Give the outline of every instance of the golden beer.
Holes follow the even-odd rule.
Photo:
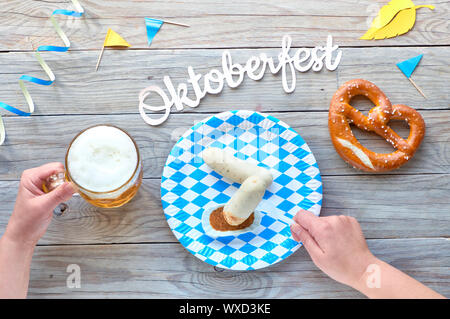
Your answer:
[[[143,173],[140,155],[136,142],[126,131],[111,125],[97,125],[84,130],[74,137],[68,148],[65,159],[65,179],[75,185],[80,195],[87,201],[95,206],[107,208],[119,207],[130,201],[136,194],[142,182]]]

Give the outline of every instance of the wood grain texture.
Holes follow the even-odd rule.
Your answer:
[[[449,242],[450,230],[450,129],[448,123],[450,116],[450,55],[449,0],[427,0],[426,4],[436,5],[436,10],[419,9],[414,29],[402,37],[380,41],[359,40],[378,11],[388,0],[343,0],[327,1],[305,0],[228,0],[165,1],[119,0],[80,0],[87,13],[83,18],[57,17],[72,43],[69,53],[42,53],[56,76],[56,82],[50,87],[27,84],[36,105],[36,113],[30,118],[17,117],[2,111],[7,129],[6,143],[0,147],[0,234],[4,231],[14,204],[21,171],[52,161],[63,161],[68,143],[82,128],[101,123],[110,123],[126,128],[137,141],[144,161],[144,182],[136,198],[122,208],[108,210],[95,208],[76,196],[69,202],[70,212],[62,217],[55,218],[36,249],[31,271],[30,298],[75,297],[204,298],[361,298],[360,294],[330,279],[315,267],[304,249],[274,267],[252,272],[215,271],[213,267],[195,258],[179,244],[167,225],[160,202],[160,177],[166,158],[179,135],[198,121],[217,112],[240,109],[268,112],[292,126],[306,140],[317,159],[323,177],[324,197],[322,215],[347,214],[357,218],[374,254],[450,298]],[[382,89],[394,104],[401,103],[419,109],[427,124],[425,140],[414,158],[400,169],[383,175],[365,174],[351,168],[337,155],[329,139],[327,120],[329,102],[336,89],[346,81],[358,77],[372,81]],[[157,128],[146,125],[138,113],[138,92],[149,85],[163,86],[162,77],[168,74],[175,85],[187,81],[187,67],[191,65],[197,73],[204,75],[213,68],[220,68],[223,49],[229,48],[234,62],[245,63],[250,56],[264,53],[276,58],[284,34],[291,35],[295,47],[323,45],[329,33],[344,52],[338,71],[297,73],[297,90],[291,94],[284,94],[280,76],[268,74],[258,83],[247,78],[237,90],[226,87],[220,95],[205,97],[198,108],[175,112],[166,123]],[[32,53],[39,45],[62,45],[48,18],[53,10],[71,8],[70,0],[7,0],[0,5],[0,101],[19,107],[25,103],[17,81],[22,73],[46,78]],[[96,60],[108,27],[112,28],[133,45],[129,50],[106,50],[99,71],[94,72]],[[412,77],[429,98],[425,100],[404,77],[394,64],[421,53],[425,55]],[[163,18],[190,24],[190,29],[165,24],[148,48],[143,17]],[[81,265],[82,288],[73,290],[66,288],[66,266],[73,263]],[[374,135],[353,130],[363,144],[379,152],[391,151],[386,143]],[[355,105],[365,113],[371,106],[365,99],[355,99]],[[409,130],[404,123],[391,123],[404,138]]]
[[[185,108],[184,112],[220,112],[225,110],[257,108],[263,111],[327,111],[332,96],[339,86],[346,81],[356,78],[362,78],[371,81],[380,87],[394,104],[406,104],[417,109],[449,109],[450,89],[447,84],[450,80],[450,50],[446,47],[425,47],[403,48],[344,48],[341,63],[336,71],[332,72],[324,70],[317,72],[296,73],[297,81],[296,91],[287,95],[282,88],[281,74],[274,76],[267,71],[262,81],[254,81],[245,76],[244,81],[237,89],[230,89],[226,84],[220,95],[207,95],[197,108]],[[192,66],[197,73],[204,75],[213,68],[221,69],[221,58],[223,50],[200,50],[127,51],[121,50],[106,50],[99,71],[95,73],[95,66],[99,52],[42,53],[56,76],[56,82],[48,87],[32,84],[26,84],[36,104],[35,115],[80,114],[113,114],[138,113],[138,93],[149,85],[156,85],[165,89],[162,78],[169,75],[175,86],[188,80],[187,67]],[[17,52],[0,54],[0,100],[5,103],[24,108],[26,104],[17,81],[21,74],[26,74],[46,78],[45,74],[37,62],[33,53]],[[398,69],[395,63],[424,52],[424,56],[413,76],[414,81],[423,89],[428,98],[424,99]],[[238,49],[230,51],[234,62],[245,64],[249,57],[263,53],[276,59],[279,49]],[[149,104],[160,105],[161,101],[159,97],[146,99]],[[189,96],[193,96],[191,88]],[[7,116],[12,115],[2,111]]]
[[[103,245],[38,247],[33,258],[29,297],[34,298],[146,298],[150,297],[155,298],[360,298],[364,296],[350,288],[333,281],[316,268],[303,248],[287,259],[271,267],[252,272],[215,271],[213,267],[195,258],[179,244],[161,244],[155,245],[142,244],[138,245]],[[402,239],[368,240],[369,247],[378,257],[403,271],[444,295],[450,297],[450,272],[448,266],[450,260],[449,239],[438,239]],[[81,289],[66,289],[66,269],[69,264],[78,264],[81,269]]]
[[[97,124],[108,123],[120,126],[128,131],[136,140],[142,154],[144,171],[144,177],[151,178],[160,177],[168,154],[178,138],[197,121],[205,119],[213,114],[173,114],[170,120],[159,127],[148,126],[137,114],[131,115],[59,116],[9,117],[4,120],[7,128],[7,137],[0,153],[0,180],[19,180],[22,171],[28,168],[38,166],[51,161],[63,161],[67,147],[74,136],[84,128]],[[364,173],[352,168],[338,156],[329,137],[327,122],[328,112],[287,112],[270,114],[284,121],[301,134],[310,147],[318,162],[322,175],[351,175]],[[424,141],[413,158],[400,169],[389,172],[387,174],[450,173],[450,129],[447,123],[450,116],[450,110],[443,111],[421,111],[427,126],[427,130]],[[355,128],[354,132],[362,144],[379,152],[387,152],[392,151],[392,147],[379,137],[371,133],[361,132]],[[392,127],[402,136],[406,138],[409,131],[405,124],[393,122]]]
[[[153,42],[151,48],[213,48],[236,47],[278,47],[283,35],[288,33],[294,37],[298,46],[315,46],[320,41],[325,41],[327,34],[332,34],[341,46],[444,45],[450,43],[450,38],[448,14],[450,1],[430,0],[425,3],[437,6],[435,10],[421,9],[417,11],[416,23],[412,31],[401,37],[380,41],[365,41],[359,39],[369,27],[372,19],[383,5],[387,4],[388,0],[374,2],[370,0],[340,0],[319,2],[314,0],[302,0],[301,5],[295,0],[276,1],[238,0],[226,1],[167,1],[109,0],[85,0],[80,2],[87,12],[83,18],[62,17],[58,18],[62,27],[72,41],[72,49],[97,49],[101,47],[107,28],[111,27],[118,32],[135,48],[148,48],[144,21],[143,17],[164,18],[192,25],[189,29],[165,24]],[[10,0],[2,4],[0,13],[0,51],[29,50],[40,45],[61,43],[48,18],[53,10],[71,8],[70,1],[56,1]]]
[[[323,178],[324,198],[322,216],[341,214],[353,216],[359,220],[366,238],[444,237],[450,235],[450,204],[448,200],[448,193],[450,189],[450,174],[445,175],[433,175],[351,176],[332,176]],[[69,201],[70,212],[61,217],[55,217],[48,231],[39,244],[43,245],[64,244],[117,243],[139,243],[143,242],[156,243],[177,241],[167,225],[161,205],[160,196],[160,179],[144,179],[143,185],[135,198],[129,203],[121,208],[108,210],[97,208],[88,204],[78,196]],[[10,182],[0,182],[1,205],[0,210],[0,231],[4,230],[13,207],[19,182]]]

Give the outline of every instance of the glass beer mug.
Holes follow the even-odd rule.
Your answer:
[[[108,208],[119,207],[130,201],[136,194],[142,182],[143,171],[139,152],[136,142],[127,132],[113,125],[102,124],[90,127],[77,134],[69,145],[65,158],[65,172],[50,176],[42,187],[45,192],[49,192],[66,181],[73,183],[77,188],[79,195],[94,206]],[[55,209],[55,215],[59,213]]]

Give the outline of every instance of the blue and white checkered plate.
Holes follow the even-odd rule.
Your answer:
[[[286,124],[272,116],[252,111],[239,110],[221,113],[210,117],[196,124],[181,137],[169,154],[162,174],[161,189],[162,206],[170,228],[183,246],[196,257],[214,266],[232,270],[252,270],[266,267],[285,259],[302,245],[293,239],[288,225],[270,216],[270,210],[261,218],[261,227],[234,236],[212,237],[206,234],[202,226],[202,215],[207,207],[227,203],[240,186],[215,172],[201,159],[201,152],[207,147],[232,148],[235,152],[235,156],[269,169],[273,176],[274,181],[266,191],[261,204],[267,201],[266,207],[275,207],[284,213],[285,217],[292,218],[299,209],[305,209],[319,216],[322,200],[322,185],[320,173],[317,163],[310,149],[301,136]]]

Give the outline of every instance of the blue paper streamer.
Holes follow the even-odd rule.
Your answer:
[[[73,4],[78,11],[76,11],[61,9],[54,10],[50,17],[50,19],[57,33],[64,42],[65,46],[61,46],[43,45],[38,47],[35,53],[37,59],[40,64],[49,78],[49,80],[42,79],[27,75],[22,75],[19,79],[19,84],[29,107],[29,112],[26,112],[0,101],[0,107],[10,112],[20,116],[30,116],[34,111],[34,103],[26,87],[24,82],[31,82],[40,85],[50,86],[55,80],[54,74],[40,55],[40,52],[67,52],[70,47],[70,41],[60,27],[54,16],[58,15],[62,15],[76,17],[80,17],[84,14],[84,10],[79,3],[78,0],[71,0]],[[0,146],[5,141],[5,129],[1,115],[0,116]]]
[[[160,29],[164,22],[164,21],[156,19],[146,17],[145,20],[146,27],[147,31],[148,45],[150,46],[154,37],[155,37],[157,33]]]

